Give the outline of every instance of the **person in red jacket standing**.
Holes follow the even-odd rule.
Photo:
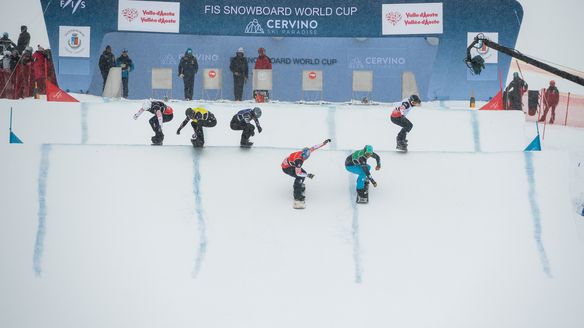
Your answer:
[[[34,78],[35,84],[41,94],[46,94],[46,84],[45,86],[46,74],[45,69],[46,65],[47,55],[45,49],[38,44],[36,52],[32,55],[33,61],[33,66]]]
[[[257,69],[272,69],[272,65],[271,60],[266,54],[265,52],[265,48],[261,47],[258,50],[258,55],[259,55],[256,60],[254,68]],[[267,90],[255,90],[254,89],[253,94],[254,99],[257,99],[258,94],[263,96],[266,101],[269,97],[269,91]]]
[[[555,118],[555,111],[556,107],[559,102],[559,90],[555,85],[555,81],[551,80],[549,83],[549,87],[545,90],[543,99],[544,107],[544,111],[543,115],[538,122],[545,122],[547,114],[551,106],[551,115],[549,123],[553,125]]]

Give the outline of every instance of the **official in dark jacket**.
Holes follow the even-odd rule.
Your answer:
[[[240,47],[236,52],[236,56],[231,58],[230,65],[230,69],[233,74],[234,84],[234,96],[236,101],[241,101],[243,93],[243,87],[248,78],[248,67],[247,60],[244,56],[244,49]]]
[[[110,45],[107,45],[105,49],[101,55],[99,59],[99,67],[103,80],[103,84],[102,91],[105,87],[105,86],[110,68],[115,67],[116,65],[116,61],[115,57],[112,52],[112,49]]]
[[[193,98],[194,83],[195,75],[198,71],[198,63],[196,58],[192,53],[192,49],[188,48],[185,53],[185,54],[181,59],[178,68],[178,74],[181,79],[183,79],[184,85],[184,96],[186,100],[192,100]]]

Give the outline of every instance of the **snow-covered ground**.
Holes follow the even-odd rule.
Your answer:
[[[535,135],[534,126],[525,124],[522,113],[466,110],[463,103],[427,103],[409,114],[415,126],[409,136],[411,152],[404,154],[393,151],[397,127],[389,122],[389,105],[304,104],[272,103],[263,105],[262,132],[253,138],[256,147],[245,151],[238,147],[239,134],[229,129],[231,115],[252,103],[215,102],[170,102],[177,116],[165,126],[165,146],[150,147],[149,113],[133,121],[139,101],[105,101],[96,97],[77,95],[82,104],[52,103],[30,99],[16,101],[0,100],[0,122],[4,122],[4,137],[0,139],[0,327],[195,327],[389,327],[579,327],[583,326],[584,218],[576,214],[575,193],[583,191],[582,169],[574,164],[582,158],[583,129],[548,126],[542,152],[522,152]],[[371,190],[369,205],[355,205],[355,176],[344,170],[344,157],[365,144],[372,144],[382,159],[382,169],[373,173],[380,186]],[[313,154],[304,166],[317,177],[307,182],[307,209],[292,209],[292,179],[281,172],[280,161],[291,152],[329,137],[334,138],[331,144]],[[188,142],[192,130],[188,125],[178,137],[175,133],[188,105],[204,105],[217,116],[218,126],[206,130],[206,148],[196,151]],[[25,144],[8,144],[9,107],[13,108],[13,130]]]

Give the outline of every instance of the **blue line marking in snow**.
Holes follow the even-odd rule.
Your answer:
[[[41,261],[43,253],[43,247],[46,230],[46,226],[47,206],[46,202],[47,182],[49,167],[49,157],[51,149],[51,145],[43,144],[42,147],[41,158],[38,181],[38,224],[33,259],[33,268],[37,277],[40,277],[42,271],[41,266]]]
[[[359,235],[359,214],[356,199],[357,196],[354,181],[355,176],[351,173],[349,176],[349,194],[351,198],[350,201],[352,205],[352,229],[351,229],[353,244],[353,257],[355,269],[355,283],[362,283],[362,272],[361,255]]]
[[[471,117],[473,133],[474,147],[474,151],[477,152],[481,152],[480,130],[480,128],[477,111],[472,109],[471,113]]]
[[[87,145],[88,137],[88,128],[87,121],[88,123],[87,116],[88,112],[87,103],[81,103],[81,134],[82,132],[81,140],[81,144],[85,145],[86,143]]]
[[[195,266],[191,276],[195,279],[199,273],[201,269],[202,263],[206,253],[207,244],[206,235],[206,224],[204,216],[204,212],[202,206],[202,202],[200,181],[201,181],[199,153],[195,149],[195,153],[193,157],[194,170],[193,185],[193,191],[195,199],[195,210],[197,217],[197,223],[199,235],[199,247],[197,255],[195,261]]]
[[[549,262],[543,243],[541,236],[542,235],[541,214],[538,203],[537,198],[535,184],[535,179],[534,175],[535,173],[533,159],[533,152],[524,152],[525,162],[525,166],[529,188],[529,198],[534,228],[534,237],[539,254],[540,259],[544,273],[550,278],[552,278],[551,270]]]
[[[336,107],[334,106],[329,106],[329,110],[327,116],[328,130],[329,136],[328,134],[327,138],[331,138],[334,141],[336,141]],[[335,142],[331,142],[329,146],[331,150],[336,150],[337,148],[337,143]]]

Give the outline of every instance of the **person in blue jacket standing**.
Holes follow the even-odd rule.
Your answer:
[[[121,67],[122,71],[122,83],[123,91],[122,98],[128,98],[128,92],[129,72],[134,71],[134,65],[132,59],[128,56],[128,52],[125,48],[122,52],[121,56],[117,58],[116,62],[116,66]]]

